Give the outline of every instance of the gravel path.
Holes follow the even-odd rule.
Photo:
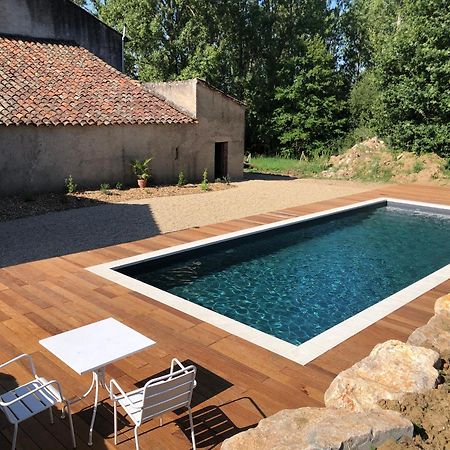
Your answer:
[[[50,213],[43,215],[0,223],[0,267],[123,243],[149,237],[156,234],[219,222],[232,219],[370,190],[381,185],[343,181],[300,179],[264,176],[252,176],[252,179],[237,183],[234,188],[222,191],[180,196],[154,198],[127,203],[114,204]]]

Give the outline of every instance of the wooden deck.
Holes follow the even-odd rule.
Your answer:
[[[335,375],[368,354],[375,344],[391,338],[405,340],[413,329],[425,323],[432,314],[435,299],[450,291],[450,279],[324,354],[306,366],[301,366],[203,322],[87,272],[85,267],[137,254],[292,217],[383,196],[446,204],[450,206],[450,189],[442,187],[400,185],[350,196],[159,236],[126,244],[9,267],[0,270],[0,361],[5,361],[21,353],[32,353],[41,375],[60,379],[67,396],[79,395],[89,384],[89,377],[80,377],[39,345],[38,340],[48,336],[112,316],[157,341],[155,347],[111,366],[107,370],[108,377],[114,377],[129,390],[141,385],[143,381],[168,367],[172,356],[191,361],[199,367],[198,386],[194,399],[196,432],[198,448],[218,448],[225,438],[253,426],[262,418],[283,409],[322,405],[324,392]],[[29,450],[43,448],[47,450],[71,448],[67,420],[57,419],[54,425],[49,424],[46,413],[19,426],[18,448]],[[157,420],[141,427],[141,449],[189,449],[190,445],[185,417],[183,413],[167,415],[163,428]],[[94,449],[114,448],[112,437],[112,414],[109,402],[105,400],[99,409],[94,434]],[[92,397],[76,405],[74,419],[79,449],[86,449]],[[4,388],[24,381],[28,374],[24,367],[16,364],[9,371],[15,378],[0,373],[0,383]],[[8,448],[12,435],[12,429],[1,414],[0,425],[0,448]],[[132,428],[123,424],[120,430],[119,449],[133,449]]]

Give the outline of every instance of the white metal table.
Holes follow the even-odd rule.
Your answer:
[[[105,378],[105,369],[107,365],[153,346],[155,342],[140,333],[112,318],[108,318],[82,327],[40,340],[40,344],[52,353],[77,373],[81,375],[92,372],[92,382],[87,392],[70,403],[75,403],[87,397],[95,387],[94,400],[94,407],[89,432],[88,445],[92,445],[92,435],[97,409],[99,390],[99,385],[109,392]]]

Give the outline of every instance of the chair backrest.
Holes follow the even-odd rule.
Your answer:
[[[141,423],[167,412],[175,410],[182,407],[188,407],[190,404],[195,383],[196,367],[192,365],[185,368],[169,374],[148,381],[144,387],[144,398],[141,419]]]

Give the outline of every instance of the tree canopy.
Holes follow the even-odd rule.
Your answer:
[[[126,70],[132,76],[145,81],[174,80],[200,77],[245,102],[247,106],[247,148],[254,151],[295,155],[337,151],[344,135],[363,129],[384,138],[393,148],[410,149],[419,152],[432,151],[450,157],[450,89],[450,6],[446,0],[283,0],[92,0],[99,17],[120,31],[125,24],[128,39],[126,50]]]

